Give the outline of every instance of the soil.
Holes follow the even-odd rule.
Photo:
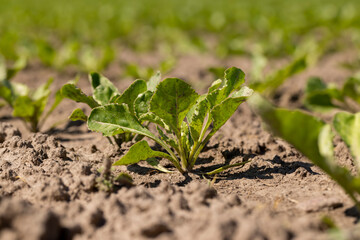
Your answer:
[[[101,134],[89,132],[83,123],[66,121],[67,117],[76,106],[90,112],[85,106],[65,99],[42,129],[43,133],[34,134],[27,131],[20,120],[11,117],[11,111],[7,106],[0,110],[0,239],[201,239],[329,239],[339,237],[330,227],[332,222],[341,229],[345,239],[360,239],[360,234],[356,227],[359,216],[348,196],[330,178],[287,143],[265,131],[259,118],[244,103],[230,120],[211,140],[200,156],[194,172],[184,175],[179,173],[165,174],[152,169],[146,163],[112,168],[112,177],[126,171],[134,180],[132,185],[125,181],[115,182],[112,186],[105,180],[105,168],[127,151],[131,144],[123,144],[120,149],[110,144]],[[328,56],[317,65],[290,79],[275,94],[273,101],[283,107],[302,107],[302,89],[310,75],[322,76],[326,81],[340,83],[352,74],[340,66],[343,61],[351,61],[353,56],[350,52]],[[211,66],[238,66],[248,73],[252,64],[245,58],[232,58],[221,60],[208,56],[189,56],[180,59],[172,72],[167,75],[185,79],[201,92],[205,91],[213,77],[205,70]],[[33,63],[13,79],[36,87],[52,75],[55,79],[54,90],[76,76],[76,72],[71,70],[56,72]],[[212,179],[206,178],[199,173],[211,170],[224,164],[240,162],[250,160],[245,166],[228,170]],[[342,164],[353,170],[351,158],[343,142],[336,139],[336,156]],[[131,83],[129,79],[119,80],[120,71],[113,65],[104,74],[114,81],[121,90]],[[125,54],[123,58],[144,64],[151,64],[151,56],[135,56]],[[89,93],[90,87],[84,75],[78,84]],[[60,122],[55,128],[48,130],[53,124]],[[162,161],[163,166],[170,167],[169,163]]]

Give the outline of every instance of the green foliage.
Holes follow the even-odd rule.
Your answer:
[[[160,61],[157,67],[158,68],[150,67],[140,67],[139,65],[130,63],[125,65],[125,71],[124,76],[129,76],[136,79],[138,78],[143,79],[148,79],[155,75],[156,73],[155,69],[164,74],[168,73],[173,68],[176,63],[175,59],[169,55],[166,60]]]
[[[233,0],[215,1],[197,0],[199,1],[152,0],[150,4],[147,0],[129,1],[122,0],[102,2],[94,0],[54,0],[50,2],[43,0],[0,0],[0,48],[3,55],[13,59],[22,51],[28,52],[31,58],[40,59],[43,63],[57,68],[72,65],[86,71],[100,71],[115,58],[115,53],[122,53],[125,46],[127,50],[138,52],[159,52],[166,56],[202,51],[223,57],[236,54],[251,55],[255,46],[261,46],[264,55],[274,57],[293,55],[300,49],[303,43],[318,42],[324,39],[335,39],[327,49],[346,48],[359,32],[359,13],[360,3],[356,0],[349,0],[344,3],[337,0],[322,1],[318,0],[289,1],[277,0],[266,1],[260,0],[247,0],[239,1]],[[149,73],[140,71],[143,79]]]
[[[254,95],[249,101],[250,106],[258,113],[269,128],[278,136],[286,140],[318,166],[340,185],[359,207],[360,206],[356,197],[360,192],[360,185],[359,145],[359,115],[341,112],[336,115],[333,122],[333,125],[337,132],[349,147],[356,161],[358,169],[358,174],[354,177],[347,168],[338,165],[334,156],[333,141],[334,134],[330,125],[311,115],[297,110],[293,111],[285,109],[276,108],[270,105],[268,102],[258,95]]]
[[[305,93],[304,105],[310,110],[323,112],[328,111],[335,109],[342,109],[351,112],[357,112],[360,108],[360,79],[353,77],[347,79],[342,87],[340,88],[333,84],[327,84],[319,78],[313,77],[308,80],[306,88]]]
[[[296,58],[282,68],[276,70],[264,77],[261,71],[266,65],[260,65],[258,69],[253,69],[253,73],[255,77],[250,83],[250,87],[254,89],[255,91],[260,92],[266,94],[272,94],[280,86],[290,77],[306,69],[308,65],[307,56],[301,56],[303,57]],[[256,60],[254,63],[256,64]]]
[[[4,100],[13,110],[12,114],[14,117],[18,117],[23,120],[28,129],[33,132],[38,132],[48,117],[62,101],[62,97],[59,92],[56,92],[54,103],[50,107],[46,114],[43,114],[48,103],[49,97],[51,93],[50,89],[53,79],[50,79],[45,83],[36,89],[29,89],[26,85],[13,82],[10,79],[15,76],[15,74],[25,66],[26,62],[24,59],[20,58],[11,68],[6,68],[4,60],[0,65],[1,78],[0,81],[0,98]]]
[[[146,98],[151,97],[152,92],[147,90],[147,85],[151,86],[160,76],[159,72],[147,82],[143,80],[135,80],[122,94],[111,81],[105,77],[97,73],[91,73],[89,78],[93,94],[92,96],[88,96],[73,83],[65,84],[61,89],[62,96],[73,100],[77,102],[84,103],[90,107],[92,111],[91,113],[104,112],[102,111],[109,112],[113,115],[116,114],[127,114],[128,119],[127,123],[132,122],[137,125],[138,129],[147,129],[140,124],[138,124],[138,116],[141,112],[146,105]],[[141,139],[141,137],[135,139],[136,135],[127,129],[127,125],[122,128],[106,122],[98,122],[94,117],[90,123],[88,116],[84,113],[82,109],[75,109],[68,119],[75,121],[79,120],[87,122],[89,129],[101,129],[104,135],[112,138],[113,141],[109,139],[111,143],[115,142],[119,146],[124,142]],[[145,103],[141,101],[145,99]]]
[[[175,78],[168,78],[159,83],[154,92],[142,88],[143,92],[138,94],[137,99],[131,98],[132,107],[125,101],[116,101],[107,105],[94,108],[88,119],[88,126],[90,130],[101,132],[107,136],[113,136],[123,132],[129,132],[150,138],[160,145],[167,153],[152,150],[146,141],[141,141],[132,146],[126,155],[113,165],[121,165],[134,164],[140,161],[146,161],[151,165],[162,171],[166,169],[160,167],[156,158],[167,158],[181,173],[192,170],[200,153],[208,141],[233,114],[239,105],[243,102],[252,94],[252,90],[243,85],[245,74],[239,69],[233,67],[225,70],[225,80],[213,84],[208,93],[200,96],[185,81]],[[144,124],[146,122],[156,124],[158,135],[151,132]],[[211,174],[218,173],[230,167],[245,165],[243,163],[227,166],[214,170]],[[153,79],[154,83],[148,83],[148,86],[153,86],[159,79]]]

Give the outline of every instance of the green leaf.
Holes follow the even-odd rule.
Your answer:
[[[334,118],[333,123],[335,129],[344,141],[349,148],[351,152],[357,163],[357,165],[360,169],[360,113],[355,114],[351,114],[346,112],[340,112],[336,114]]]
[[[40,99],[47,98],[50,94],[50,89],[49,89],[52,83],[53,83],[53,79],[51,77],[47,82],[43,84],[35,90],[36,91],[32,94],[32,98],[35,102],[36,101]]]
[[[97,73],[93,73],[89,75],[89,77],[93,90],[94,100],[96,100],[100,105],[104,105],[110,103],[110,101],[115,95],[119,94],[118,90],[109,79]]]
[[[78,88],[73,84],[65,84],[61,89],[61,94],[65,97],[73,100],[77,102],[86,103],[90,108],[94,108],[99,106],[99,104],[90,96],[88,96],[84,93]]]
[[[313,77],[308,80],[305,92],[305,96],[304,105],[308,108],[315,111],[328,111],[333,109],[337,107],[337,106],[333,104],[333,99],[343,100],[341,98],[341,94],[338,90],[334,88],[330,88],[319,78]]]
[[[27,60],[25,56],[22,56],[18,59],[17,59],[13,66],[8,68],[6,71],[6,79],[10,80],[11,79],[21,70],[26,66],[27,62]]]
[[[4,99],[11,107],[13,104],[13,98],[12,94],[11,89],[5,86],[0,82],[0,98]]]
[[[133,145],[125,155],[113,164],[114,166],[119,165],[126,165],[138,163],[138,162],[147,160],[147,159],[156,157],[167,158],[172,158],[167,154],[163,152],[157,151],[152,150],[148,144],[145,140],[143,140]]]
[[[33,117],[35,113],[36,109],[35,105],[31,98],[27,96],[19,96],[15,101],[13,107],[13,115],[16,117],[20,117],[29,119]]]
[[[225,95],[227,96],[232,92],[235,90],[239,89],[241,85],[245,82],[245,76],[244,72],[240,69],[235,67],[230,67],[232,68],[228,68],[225,72],[225,88],[224,86],[225,91]]]
[[[156,90],[156,86],[158,85],[161,80],[161,75],[160,71],[156,71],[158,72],[154,75],[152,76],[151,77],[147,83],[147,89],[150,91],[154,92]]]
[[[234,113],[240,104],[244,102],[248,97],[252,95],[253,91],[251,89],[247,87],[243,87],[242,89],[237,92],[234,93],[233,96],[226,99],[224,101],[217,105],[211,110],[210,115],[213,120],[213,127],[212,132],[216,132],[220,127],[224,125],[227,121]]]
[[[343,94],[348,97],[349,97],[355,101],[360,104],[360,78],[349,78],[345,83],[343,87]]]
[[[326,124],[324,122],[317,118],[297,110],[293,111],[275,108],[258,95],[255,95],[249,99],[248,104],[256,111],[275,134],[287,141],[307,157],[324,169],[328,169],[327,160],[320,152],[318,143],[319,141],[319,135],[323,128]]]
[[[143,123],[143,122],[147,121],[153,123],[154,123],[160,126],[166,130],[168,131],[170,130],[169,126],[165,124],[161,118],[157,116],[153,113],[151,112],[147,112],[149,113],[144,114],[139,117],[139,122]]]
[[[354,194],[360,192],[359,178],[354,178],[350,172],[345,168],[337,166],[333,158],[333,145],[332,140],[333,136],[330,126],[317,118],[297,110],[293,111],[282,109],[272,107],[269,103],[258,95],[254,95],[248,102],[253,109],[258,113],[274,133],[287,141],[303,154],[310,159],[313,163],[317,165],[339,184],[350,196],[356,204],[358,202]],[[345,115],[339,115],[334,122],[339,122],[351,124],[351,118],[349,118],[349,114],[345,113]],[[341,133],[344,134],[349,132],[347,130]],[[336,123],[335,124],[336,128],[339,128]]]
[[[7,71],[5,58],[1,55],[0,56],[0,81],[5,80],[7,77]]]
[[[86,122],[88,118],[86,114],[84,113],[82,109],[76,108],[78,109],[75,109],[69,117],[70,120],[72,121],[76,121],[80,120]]]
[[[64,98],[62,94],[61,93],[61,89],[59,89],[55,94],[55,99],[53,104],[52,105],[44,118],[44,119],[48,118],[51,114],[62,101]]]
[[[162,172],[167,173],[173,173],[173,171],[171,171],[164,167],[159,164],[159,160],[158,160],[155,158],[149,158],[146,160],[148,164],[152,166],[154,168]]]
[[[216,90],[220,87],[223,82],[221,79],[217,79],[219,80],[214,81],[210,87],[209,86],[208,93],[210,93]]]
[[[255,82],[251,83],[250,87],[256,91],[261,92],[272,92],[285,82],[285,80],[294,75],[306,69],[307,65],[306,55],[305,57],[301,57],[294,60],[284,67],[276,71],[270,75],[262,82]]]
[[[227,98],[231,93],[239,88],[244,83],[245,79],[245,75],[242,70],[241,70],[237,68],[233,67],[228,69],[225,72],[225,84],[222,88],[215,90],[209,91],[207,98],[211,106],[212,107],[213,107],[219,104]]]
[[[136,98],[134,102],[134,106],[135,114],[138,118],[145,114],[149,112],[149,110],[150,100],[153,95],[153,92],[149,91],[146,91],[146,92],[139,94],[137,98]]]
[[[327,163],[329,167],[333,168],[334,162],[334,152],[333,141],[334,135],[332,131],[331,126],[328,124],[326,124],[321,130],[319,134],[318,140],[319,150],[320,154],[327,160]]]
[[[167,78],[157,86],[157,88],[150,102],[150,111],[158,116],[178,134],[180,133],[181,124],[185,117],[187,113],[196,102],[198,95],[191,87],[191,86],[180,79],[174,78]]]
[[[101,132],[106,136],[112,136],[120,133],[124,131],[133,132],[133,133],[143,135],[148,137],[154,139],[155,137],[147,128],[143,127],[137,119],[130,112],[126,104],[110,104],[105,106],[101,106],[93,109],[88,119],[88,128],[93,131]]]
[[[251,161],[246,161],[238,163],[237,163],[223,166],[214,170],[210,172],[205,173],[208,175],[212,175],[220,173],[230,168],[238,167],[241,166],[241,167],[245,165],[247,163]]]
[[[137,98],[138,98],[139,94],[144,93],[147,89],[146,82],[143,80],[135,80],[123,93],[123,94],[113,101],[116,103],[120,104],[124,103],[128,105],[129,109],[132,114],[135,114],[134,107],[134,103]]]
[[[190,130],[191,135],[195,143],[196,142],[200,141],[200,135],[204,126],[205,119],[208,114],[210,110],[210,105],[206,98],[205,100],[200,101],[195,105],[191,108],[187,115],[187,120],[189,124]]]
[[[188,155],[192,146],[193,146],[193,141],[190,133],[188,124],[186,122],[182,122],[181,133],[181,139],[182,145],[185,150],[185,155]],[[188,159],[188,156],[187,157]]]

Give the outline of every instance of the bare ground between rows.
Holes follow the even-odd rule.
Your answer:
[[[61,124],[46,135],[28,133],[19,120],[11,118],[9,108],[1,109],[0,144],[0,239],[120,239],[145,239],[149,238],[166,239],[329,239],[328,228],[321,219],[328,215],[341,229],[349,230],[349,237],[357,238],[355,227],[357,216],[352,203],[340,188],[320,170],[285,142],[272,136],[263,130],[260,121],[244,103],[232,118],[213,138],[200,156],[195,172],[185,176],[178,173],[165,174],[155,171],[144,164],[114,168],[113,173],[128,172],[134,179],[135,187],[122,187],[112,195],[96,189],[104,159],[117,160],[130,144],[124,144],[120,150],[110,145],[100,134],[88,132],[86,126],[67,122]],[[301,90],[308,76],[318,75],[329,81],[342,82],[350,73],[338,66],[341,61],[351,59],[351,55],[346,53],[327,57],[316,66],[291,79],[278,91],[275,101],[283,106],[301,107]],[[207,56],[182,58],[171,75],[184,78],[201,90],[205,89],[212,77],[205,72],[207,67],[215,65],[237,66],[247,72],[251,67],[247,59],[230,59],[223,62]],[[44,80],[53,73],[35,65],[24,70],[15,80],[36,85],[35,78]],[[245,159],[252,160],[245,167],[232,169],[216,176],[216,179],[208,179],[199,173],[229,163],[241,162]],[[71,101],[65,101],[48,121],[46,127],[68,116],[75,106]],[[353,168],[350,156],[342,142],[336,141],[336,154],[343,165]],[[74,76],[72,72],[56,76],[56,85],[60,86]],[[90,88],[83,77],[79,83],[88,93]],[[125,88],[130,81],[117,81],[118,88]],[[118,72],[109,69],[108,78]],[[164,160],[165,167],[171,167]]]

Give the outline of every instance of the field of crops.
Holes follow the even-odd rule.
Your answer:
[[[360,239],[360,104],[360,1],[316,0],[232,0],[216,1],[140,0],[136,1],[54,0],[0,0],[0,239],[68,239],[250,239]]]

